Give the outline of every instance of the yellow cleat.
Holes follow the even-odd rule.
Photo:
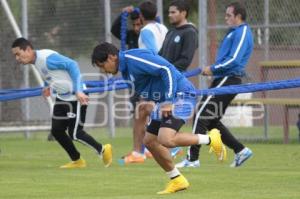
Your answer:
[[[156,193],[159,194],[168,194],[173,193],[187,189],[189,187],[189,183],[186,178],[182,175],[181,175],[173,179],[171,179],[171,180],[167,185],[165,189],[165,190],[158,192]]]
[[[212,129],[208,134],[210,138],[210,152],[214,152],[216,155],[219,161],[223,161],[227,159],[227,153],[226,148],[221,139],[220,131],[217,129]]]
[[[87,167],[86,166],[86,161],[83,159],[81,158],[75,161],[70,162],[64,165],[60,166],[60,168],[65,169],[81,168]]]
[[[107,144],[103,146],[102,159],[105,167],[109,167],[112,163],[112,146],[109,144]]]

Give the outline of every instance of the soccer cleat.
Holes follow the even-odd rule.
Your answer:
[[[198,160],[194,161],[190,161],[186,159],[184,159],[184,160],[176,164],[175,167],[178,168],[192,167],[193,168],[200,167],[200,161]]]
[[[107,144],[103,146],[102,159],[105,167],[109,167],[112,163],[112,146],[109,144]]]
[[[170,181],[167,185],[165,189],[165,190],[158,192],[156,193],[159,194],[168,194],[173,193],[187,189],[189,187],[189,183],[186,178],[182,175],[179,176],[175,178],[170,180]]]
[[[231,167],[238,167],[240,166],[248,159],[253,155],[253,153],[249,148],[245,147],[243,150],[236,154],[235,153],[235,158],[233,162],[230,166]]]
[[[135,155],[134,152],[131,152],[131,153],[125,156],[118,160],[119,164],[122,165],[134,163],[144,163],[145,159],[143,155]]]
[[[184,153],[181,147],[174,147],[176,148],[171,148],[170,151],[171,155],[174,159],[178,156],[181,155],[185,154]]]
[[[64,165],[60,166],[60,168],[65,169],[81,168],[87,167],[86,166],[86,161],[83,159],[81,158],[75,161],[70,162]]]
[[[216,155],[219,161],[223,161],[226,160],[227,156],[227,153],[226,148],[221,139],[220,131],[216,129],[212,129],[208,134],[210,138],[210,152],[214,152]]]

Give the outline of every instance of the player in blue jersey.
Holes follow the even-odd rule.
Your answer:
[[[43,96],[48,98],[51,94],[51,90],[56,97],[52,118],[51,133],[68,154],[72,160],[71,162],[61,166],[60,168],[81,168],[86,167],[86,163],[72,141],[75,140],[91,147],[101,156],[106,167],[110,166],[112,162],[112,150],[110,144],[103,145],[99,143],[92,137],[83,130],[88,102],[88,96],[83,91],[83,84],[82,84],[80,71],[77,62],[54,51],[46,49],[38,50],[34,50],[33,46],[30,41],[24,38],[17,38],[12,45],[12,53],[14,54],[16,61],[22,64],[33,64],[39,72],[45,82],[45,86],[43,89]],[[68,131],[68,135],[66,134],[66,130]]]
[[[210,87],[219,87],[231,85],[241,84],[242,79],[245,75],[245,67],[253,51],[253,38],[251,30],[248,24],[245,22],[246,18],[246,9],[240,2],[235,2],[230,4],[226,7],[225,20],[229,28],[229,29],[222,42],[218,50],[215,63],[210,66],[205,66],[201,75],[209,76],[213,76],[213,81]],[[252,156],[252,151],[237,140],[225,126],[220,121],[228,106],[237,94],[226,94],[228,95],[210,96],[204,97],[201,102],[195,117],[195,123],[193,127],[193,132],[197,134],[205,134],[207,130],[215,128],[219,129],[222,136],[222,140],[229,148],[233,150],[235,154],[235,158],[233,162],[230,166],[233,167],[240,167],[246,160]],[[179,168],[184,167],[200,167],[199,157],[200,144],[189,147],[186,159],[175,165]]]
[[[180,128],[193,113],[194,107],[196,102],[195,89],[191,82],[184,77],[172,64],[151,50],[145,49],[136,49],[120,52],[114,45],[104,42],[95,47],[92,54],[92,61],[93,65],[98,67],[106,73],[115,74],[121,72],[123,79],[126,80],[129,86],[144,99],[153,103],[154,107],[151,114],[151,118],[147,126],[146,134],[143,141],[152,154],[154,158],[160,166],[166,173],[171,180],[163,191],[158,192],[158,194],[167,194],[176,192],[185,189],[189,187],[189,183],[174,165],[171,155],[168,148],[180,146],[187,146],[195,144],[207,144],[212,147],[218,158],[223,155],[225,148],[222,143],[219,132],[217,129],[210,131],[209,135],[205,135],[184,133],[178,133]]]

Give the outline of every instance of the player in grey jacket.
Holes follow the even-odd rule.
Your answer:
[[[171,25],[172,23],[173,28],[169,30],[167,34],[162,47],[159,54],[166,59],[175,66],[178,70],[182,72],[186,70],[191,63],[195,52],[198,47],[198,32],[194,25],[188,22],[187,18],[189,14],[189,5],[186,1],[182,0],[175,0],[170,3],[169,8],[169,21]]]

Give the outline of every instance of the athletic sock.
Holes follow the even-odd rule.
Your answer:
[[[168,172],[165,173],[170,177],[168,178],[173,179],[181,175],[181,174],[177,168],[175,167],[174,169]]]
[[[210,143],[210,139],[208,135],[197,134],[198,136],[198,144],[209,144]]]

